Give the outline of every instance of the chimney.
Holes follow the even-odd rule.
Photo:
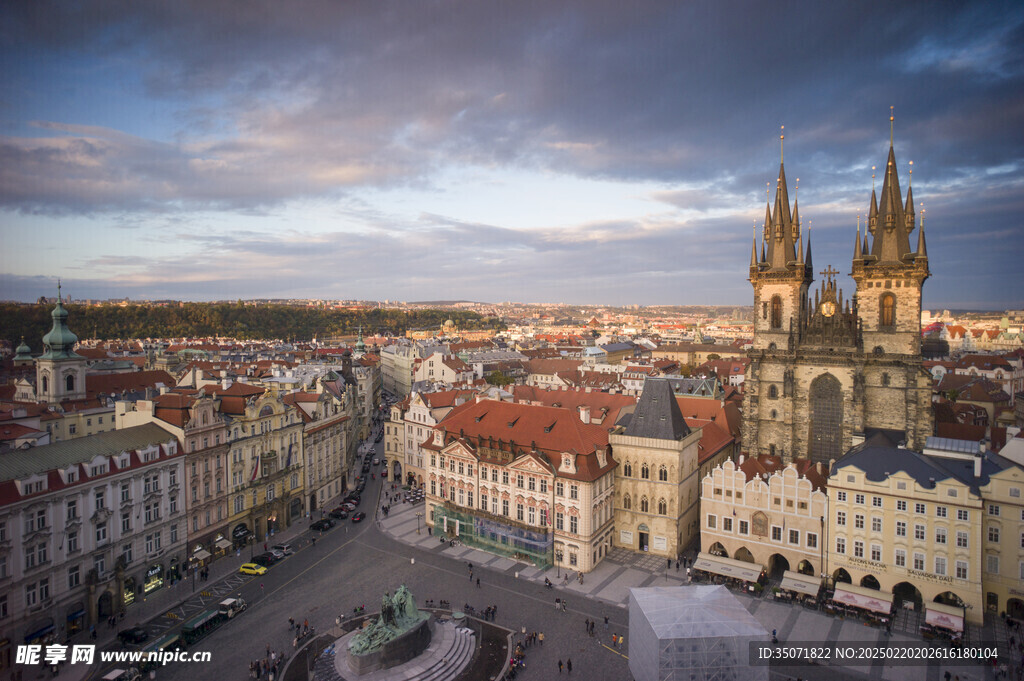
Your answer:
[[[231,382],[230,378],[224,377],[222,380],[221,385],[223,390],[227,390],[231,387]]]
[[[974,478],[980,478],[982,474],[982,467],[983,457],[981,453],[974,456]]]
[[[739,456],[738,465],[742,465],[745,459],[745,456],[742,452]]]
[[[580,420],[584,423],[590,423],[590,405],[580,405],[578,408]]]

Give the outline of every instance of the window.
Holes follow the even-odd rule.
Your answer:
[[[154,503],[146,504],[144,508],[144,515],[145,523],[148,524],[159,520],[159,505],[155,501]],[[268,490],[273,488],[271,486]]]
[[[855,514],[855,529],[864,529],[865,525],[865,519],[864,515],[860,514]]]
[[[968,548],[968,532],[958,530],[956,534],[956,542],[957,548]]]
[[[234,513],[240,513],[244,511],[244,495],[237,495],[234,500]],[[434,494],[433,483],[432,481],[432,486],[431,493]]]
[[[78,517],[77,500],[75,499],[69,499],[67,502],[67,514],[66,516],[69,521]]]
[[[95,502],[95,506],[97,510],[105,508],[105,490],[101,489],[96,489],[94,496]]]
[[[130,487],[129,483],[122,483],[120,490],[120,497],[122,503],[130,501]]]
[[[882,532],[882,519],[879,517],[873,517],[871,520],[871,528],[872,532]]]
[[[662,498],[663,499],[659,499],[658,506],[658,515],[667,515],[667,505],[666,501]]]
[[[510,507],[509,500],[503,498],[502,503],[502,515],[507,517],[509,514],[509,509]]]
[[[780,296],[777,295],[772,297],[771,302],[771,329],[780,329],[782,326],[782,302]]]
[[[738,533],[742,535],[749,535],[749,522],[745,520],[740,520],[738,523]]]
[[[872,544],[870,550],[870,559],[875,562],[881,562],[881,546],[877,544]]]
[[[947,507],[943,506],[936,506],[936,517],[943,518],[947,518]]]
[[[968,579],[968,563],[965,561],[956,561],[955,568],[955,575],[957,579],[961,579],[965,580]]]
[[[859,505],[864,505],[865,503],[865,498],[866,498],[864,494],[856,494],[855,497],[855,503]]]
[[[503,470],[501,475],[502,479],[502,484],[508,485],[509,483],[509,472],[505,470]]]
[[[519,489],[524,487],[524,476],[521,474],[517,474],[516,477],[516,485]]]
[[[564,529],[564,514],[560,512],[556,512],[555,517],[555,523],[556,529],[560,531]]]
[[[915,503],[915,513],[923,516],[926,512],[926,505],[922,503]]]
[[[935,537],[935,543],[945,545],[947,542],[947,532],[945,528],[936,528]]]
[[[993,504],[988,504],[988,515],[993,516],[1000,516],[1000,506]]]
[[[880,508],[883,506],[883,501],[882,497],[874,496],[872,498],[872,506]]]
[[[837,511],[836,518],[836,524],[839,526],[846,526],[846,513],[843,511]]]
[[[854,540],[854,556],[858,558],[864,558],[864,543],[859,540]]]
[[[531,491],[536,491],[536,478],[530,476],[527,481],[527,489]]]
[[[925,558],[924,554],[919,552],[915,552],[913,558],[913,569],[923,571],[924,567]]]
[[[799,540],[800,534],[798,530],[791,529],[789,532],[789,544],[799,545],[800,541]]]
[[[988,527],[988,541],[991,543],[998,543],[1000,540],[1000,531],[999,527],[993,526]]]
[[[121,528],[122,534],[128,534],[131,530],[131,516],[130,511],[123,511],[121,517]]]
[[[847,493],[844,491],[837,491],[837,501],[842,502],[846,502],[847,500]]]
[[[575,484],[570,484],[570,498],[575,500],[579,498],[578,493],[580,488]]]
[[[569,520],[569,532],[573,534],[577,534],[579,530],[578,525],[578,517],[570,515]]]
[[[895,549],[894,563],[898,567],[906,567],[906,551],[903,549]]]
[[[649,504],[648,500],[646,496],[643,496],[640,501],[640,511],[645,513],[649,511]]]
[[[169,511],[171,514],[176,513],[178,509],[177,506],[177,496],[169,496]]]
[[[957,509],[957,520],[962,521],[969,522],[969,511],[965,509]]]
[[[536,509],[533,507],[529,507],[527,515],[527,522],[532,525],[536,525]]]
[[[706,527],[709,529],[716,529],[717,525],[717,516],[711,514],[707,515]]]
[[[991,574],[999,574],[999,556],[995,555],[988,555],[987,558],[986,571]]]
[[[881,296],[879,307],[880,313],[879,325],[883,327],[892,327],[895,323],[895,312],[896,300],[894,295],[890,293],[886,293]]]
[[[915,540],[922,541],[925,539],[925,525],[915,524],[915,532],[914,534]]]
[[[728,532],[732,532],[733,527],[733,523],[732,518],[724,517],[723,520],[722,527],[723,531]]]
[[[626,477],[632,477],[632,463],[627,461],[624,465],[623,470],[623,475]]]
[[[68,588],[73,589],[80,585],[80,570],[79,566],[75,565],[68,569]]]
[[[67,534],[67,549],[68,553],[73,553],[79,549],[78,531],[69,531]]]
[[[643,463],[641,467],[641,479],[649,479],[650,475],[649,474],[649,468],[647,463]]]
[[[781,542],[782,540],[782,528],[778,526],[771,526],[771,537],[772,541]]]
[[[540,512],[540,524],[546,527],[548,524],[548,514],[547,509],[541,507]]]
[[[935,574],[942,576],[946,575],[946,557],[937,556],[935,559]]]
[[[122,557],[126,565],[130,565],[133,559],[133,550],[132,543],[128,543],[122,546]]]
[[[548,491],[548,482],[546,479],[542,478],[540,481],[540,492],[543,493],[547,493]]]
[[[97,524],[95,532],[96,534],[96,542],[98,545],[106,542],[107,538],[107,527],[105,521]]]
[[[778,396],[778,391],[776,385],[770,385],[768,391],[768,399],[776,399]]]
[[[521,522],[524,520],[524,506],[520,503],[516,503],[516,519]]]
[[[896,505],[897,511],[901,511],[906,512],[908,507],[908,504],[906,500],[897,500]]]
[[[846,543],[845,538],[837,537],[836,540],[836,553],[842,554],[846,554]]]
[[[896,536],[904,537],[907,536],[907,523],[904,521],[896,521]]]

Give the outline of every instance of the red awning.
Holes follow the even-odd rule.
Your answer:
[[[889,615],[892,609],[892,594],[860,587],[839,583],[836,587],[833,599],[836,602],[886,615]]]
[[[963,632],[963,609],[936,603],[927,603],[926,610],[925,624],[939,627],[956,632]]]

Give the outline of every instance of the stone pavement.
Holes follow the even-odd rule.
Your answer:
[[[412,504],[395,503],[387,516],[379,515],[380,529],[398,541],[442,554],[473,565],[477,571],[493,570],[523,579],[541,583],[548,577],[556,586],[552,601],[557,597],[568,599],[571,605],[574,598],[595,600],[623,608],[627,608],[630,587],[687,585],[686,569],[666,569],[666,559],[615,549],[579,583],[576,572],[567,573],[558,568],[544,570],[523,562],[463,545],[441,547],[440,537],[429,536],[422,515],[425,511],[423,502]],[[775,602],[768,588],[762,597],[733,592],[767,631],[777,630],[780,643],[840,643],[844,645],[897,645],[902,642],[919,643],[923,640],[916,634],[916,618],[904,623],[909,632],[897,627],[891,635],[859,620],[838,618],[792,603]],[[785,669],[795,677],[802,674],[805,679],[884,679],[888,681],[941,681],[947,671],[962,681],[975,681],[995,678],[989,665],[948,665],[935,662],[910,666],[877,662],[869,665],[838,667],[792,667]],[[972,643],[983,644],[1000,643],[1001,652],[1008,652],[1006,627],[996,618],[988,618],[984,627],[977,627],[967,633]],[[788,678],[788,674],[776,672],[773,667],[773,678]]]

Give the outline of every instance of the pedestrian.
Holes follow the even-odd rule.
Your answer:
[[[567,600],[563,599],[561,605],[562,612],[566,612],[567,610]]]
[[[678,573],[680,566],[680,562],[677,558],[675,565],[675,568]]]
[[[572,668],[572,663],[571,658],[568,658],[566,664],[567,673],[571,674]]]
[[[590,621],[589,619],[585,619],[585,632],[589,632],[590,625]]]
[[[611,639],[613,647],[616,647],[617,635],[613,633]]]
[[[559,674],[561,674],[563,669],[563,664],[562,660],[559,660],[558,663]]]
[[[526,632],[526,628],[524,624],[521,628],[521,632],[525,639]]]
[[[672,560],[673,559],[669,558],[667,560],[667,569],[671,569],[672,565]]]
[[[473,572],[471,568],[469,571],[469,579],[472,583],[473,577]]]
[[[480,587],[480,580],[478,577],[476,580],[476,585],[479,589]]]
[[[297,634],[294,638],[293,636],[293,649],[297,649],[297,645],[298,641]]]
[[[604,617],[604,624],[606,631],[609,627],[609,618],[606,614]]]
[[[539,632],[538,636],[538,640],[540,645],[543,646],[544,638],[544,634],[543,632]]]
[[[557,612],[560,608],[560,598],[556,598],[555,601],[555,608]]]

